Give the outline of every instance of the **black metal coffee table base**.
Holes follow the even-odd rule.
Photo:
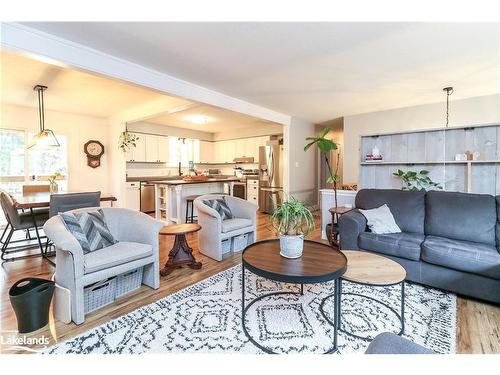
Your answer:
[[[373,297],[356,293],[342,293],[342,282],[347,280],[340,279],[339,284],[338,296],[334,297],[339,300],[338,314],[334,320],[339,322],[338,330],[343,333],[355,338],[367,341],[372,341],[375,337],[366,337],[357,335],[343,328],[341,314],[341,300],[342,296],[347,296],[347,295],[363,297],[383,306],[390,310],[399,320],[401,328],[397,335],[403,335],[405,327],[404,320],[405,294],[405,284],[404,280],[400,283],[385,285],[376,285],[357,282],[349,280],[349,282],[372,287],[386,287],[401,284],[401,308],[400,312],[387,304],[374,298]],[[325,298],[320,306],[321,311],[330,324],[333,324],[329,318],[324,314],[323,309],[324,302],[335,295],[331,294]]]
[[[335,353],[338,349],[338,326],[335,322],[340,321],[340,297],[337,292],[340,291],[340,280],[338,277],[335,281],[335,290],[333,294],[326,297],[321,301],[319,310],[324,318],[334,329],[333,346],[322,354],[330,354]],[[245,307],[245,267],[243,263],[242,266],[242,327],[245,334],[249,341],[262,351],[269,354],[280,354],[268,348],[261,345],[251,336],[246,327],[246,315],[251,306],[257,302],[265,298],[276,295],[283,295],[287,294],[296,295],[303,295],[303,284],[300,284],[300,292],[273,292],[262,295],[254,299]],[[332,297],[334,297],[334,323],[328,318],[323,309],[323,304]]]

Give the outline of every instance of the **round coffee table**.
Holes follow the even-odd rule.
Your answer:
[[[273,351],[259,344],[249,333],[246,327],[246,313],[251,306],[260,300],[269,296],[285,294],[303,294],[303,285],[331,281],[335,280],[334,305],[334,323],[328,319],[322,307],[322,302],[320,306],[320,311],[325,320],[334,327],[333,346],[324,354],[336,352],[337,348],[337,332],[339,315],[340,311],[339,306],[340,298],[336,295],[340,288],[340,278],[346,270],[347,264],[346,256],[339,251],[333,249],[329,246],[321,243],[308,240],[304,241],[304,251],[302,257],[293,259],[282,257],[280,253],[280,244],[278,238],[255,243],[247,247],[242,253],[242,325],[244,333],[253,344],[266,353],[274,353]],[[259,276],[272,280],[280,282],[300,284],[300,292],[275,292],[265,294],[254,299],[245,308],[245,273],[246,269]],[[325,298],[333,297],[330,295]]]
[[[165,264],[164,268],[160,271],[160,276],[165,276],[171,273],[175,268],[179,268],[186,265],[192,269],[200,269],[202,266],[201,262],[197,262],[192,254],[192,250],[188,244],[185,235],[189,233],[193,233],[200,230],[201,226],[197,224],[176,224],[172,225],[169,225],[162,228],[159,233],[161,235],[175,235],[175,241],[173,247],[170,251],[168,260]]]
[[[385,257],[371,253],[360,251],[344,250],[342,251],[347,258],[348,267],[346,272],[343,274],[339,283],[339,300],[341,300],[342,296],[351,295],[362,297],[384,306],[394,313],[399,320],[401,325],[401,330],[396,334],[401,335],[404,331],[405,284],[406,270],[398,263]],[[371,296],[354,293],[342,293],[342,283],[345,281],[372,287],[384,287],[401,284],[401,299],[400,312],[387,304]],[[373,337],[365,337],[346,330],[342,327],[341,306],[341,301],[339,301],[339,330],[344,333],[356,338],[369,341],[373,340]]]

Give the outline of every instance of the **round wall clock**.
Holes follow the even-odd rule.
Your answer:
[[[101,157],[104,153],[104,147],[102,143],[96,140],[91,140],[84,144],[84,152],[86,153],[87,157],[87,165],[93,168],[96,168],[100,166],[100,159]]]

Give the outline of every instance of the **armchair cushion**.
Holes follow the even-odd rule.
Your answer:
[[[88,253],[84,255],[84,273],[87,274],[95,272],[127,263],[150,256],[154,252],[151,245],[132,242],[119,242],[110,246]]]
[[[203,203],[218,212],[220,216],[223,221],[225,220],[232,219],[233,215],[225,199],[225,197],[220,198],[222,199],[215,199],[203,200]]]
[[[241,218],[232,218],[234,219],[230,219],[222,221],[222,232],[225,233],[237,230],[243,228],[248,227],[253,225],[253,224],[252,220]]]
[[[106,224],[102,210],[99,209],[95,211],[91,211],[60,213],[63,222],[71,234],[77,239],[85,253],[91,252],[114,244],[117,242],[113,237]]]

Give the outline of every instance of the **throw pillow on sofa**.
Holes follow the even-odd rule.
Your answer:
[[[103,211],[100,209],[96,211],[90,211],[75,213],[58,213],[69,232],[77,239],[85,254],[102,248],[110,246],[118,242],[114,238],[107,226],[105,221]]]
[[[367,224],[369,228],[373,233],[377,234],[400,233],[401,230],[395,221],[394,217],[386,203],[378,208],[367,210],[359,209],[359,212],[363,214],[367,220]]]
[[[203,203],[213,209],[217,211],[221,217],[222,221],[230,219],[234,218],[233,217],[232,213],[224,197],[221,199],[203,200]]]

